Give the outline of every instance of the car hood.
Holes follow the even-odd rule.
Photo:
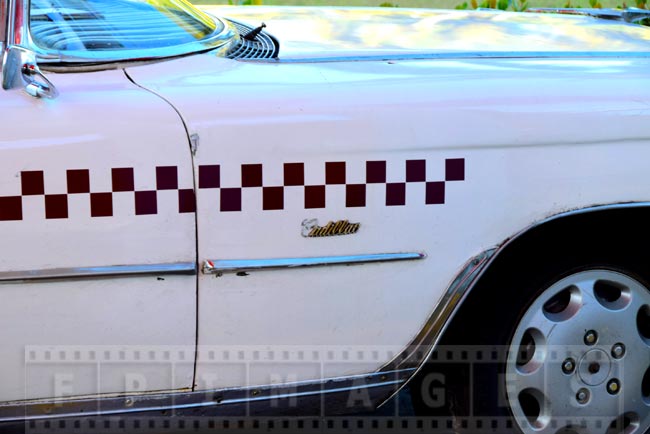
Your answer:
[[[638,25],[583,16],[493,11],[436,10],[391,8],[270,7],[256,6],[237,7],[220,6],[203,6],[204,10],[216,16],[228,18],[255,26],[265,22],[267,31],[278,38],[281,46],[280,59],[300,59],[399,54],[466,52],[539,52],[650,51],[650,28]]]

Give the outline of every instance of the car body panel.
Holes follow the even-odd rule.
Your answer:
[[[180,119],[170,106],[131,83],[120,69],[92,74],[51,75],[62,94],[55,100],[37,100],[20,91],[3,92],[0,102],[4,125],[0,145],[0,228],[4,245],[0,261],[0,384],[0,401],[105,393],[122,393],[133,387],[126,378],[130,375],[144,375],[149,383],[137,386],[153,390],[185,389],[192,386],[196,292],[194,275],[167,276],[157,264],[195,263],[195,214],[179,212],[179,189],[160,190],[156,167],[174,167],[181,187],[193,189],[191,158],[187,136]],[[119,359],[116,347],[140,345],[142,350],[167,345],[190,348],[189,362],[171,369],[169,364],[134,367]],[[58,352],[52,350],[48,364],[43,354],[48,347],[74,347],[67,359],[57,360]],[[159,272],[130,277],[126,268],[153,267]],[[33,280],[58,274],[68,269],[63,279]],[[113,359],[103,359],[104,349],[113,351]],[[72,356],[83,345],[82,359]]]
[[[379,369],[414,338],[465,261],[546,216],[599,203],[648,201],[648,192],[638,180],[648,176],[642,156],[648,145],[648,59],[486,59],[310,63],[236,62],[207,55],[126,69],[134,81],[162,96],[180,111],[190,132],[201,137],[194,166],[221,165],[220,189],[198,187],[199,260],[310,257],[393,252],[426,252],[425,261],[313,269],[251,272],[245,275],[200,276],[199,345],[258,346],[263,349],[331,345],[340,352],[369,347],[385,349],[379,357],[328,365],[323,371],[306,362],[302,371],[292,367],[299,380],[355,374]],[[327,162],[346,162],[345,185],[326,186],[326,208],[306,208],[304,186],[286,185],[284,163],[304,163],[305,185],[326,185]],[[196,379],[201,387],[201,375],[211,376],[217,386],[268,384],[270,370],[271,360],[260,360],[260,374],[241,371],[220,375],[217,365],[202,359],[200,350]],[[304,219],[317,219],[321,224],[342,219],[362,224],[355,235],[314,239],[300,236]],[[426,204],[427,184],[407,177],[408,160],[426,160],[426,182],[444,182],[444,204]],[[386,182],[405,185],[405,206],[388,206],[386,183],[370,180],[367,162],[386,161]],[[284,186],[282,209],[264,210],[264,187]],[[241,211],[223,211],[221,189],[241,189]],[[242,165],[262,165],[262,180],[248,188]],[[365,206],[350,205],[347,187],[365,184]],[[447,160],[464,160],[462,180],[446,171]],[[627,80],[616,80],[624,70]]]

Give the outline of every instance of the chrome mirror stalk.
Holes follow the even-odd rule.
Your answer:
[[[53,99],[58,96],[58,92],[53,84],[44,75],[40,70],[36,61],[36,57],[34,53],[22,47],[13,45],[8,47],[3,56],[2,73],[2,86],[4,90],[9,90],[23,88],[28,95],[37,98],[42,98]]]

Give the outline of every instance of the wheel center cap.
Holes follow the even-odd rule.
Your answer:
[[[608,378],[611,367],[611,361],[609,356],[605,351],[598,349],[592,349],[583,355],[578,364],[578,374],[583,383],[592,386],[596,386],[603,383]]]

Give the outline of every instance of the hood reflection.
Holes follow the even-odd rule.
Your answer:
[[[249,7],[207,6],[202,8],[214,15],[228,17],[254,25],[265,22],[269,32],[279,38],[281,43],[280,58],[322,57],[329,55],[344,55],[403,52],[524,51],[650,51],[650,28],[636,25],[581,16],[485,11],[469,11],[384,8],[320,8],[298,7]]]

